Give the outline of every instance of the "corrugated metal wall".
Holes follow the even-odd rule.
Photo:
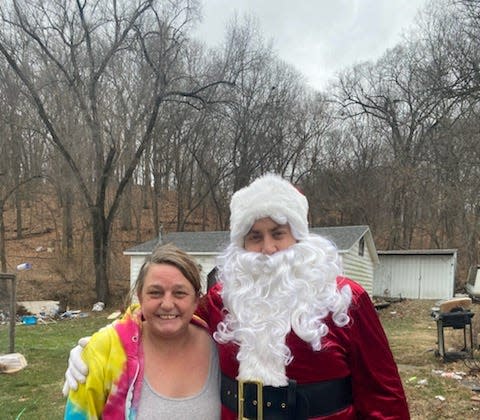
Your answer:
[[[344,272],[346,276],[362,285],[370,296],[372,296],[373,290],[373,282],[374,266],[370,252],[367,246],[365,246],[363,257],[359,255],[359,248],[358,243],[350,249],[348,253],[343,253],[342,256]]]
[[[455,268],[456,263],[454,254],[429,254],[425,255],[419,254],[412,255],[400,254],[398,255],[379,255],[380,263],[376,269],[374,275],[374,287],[373,294],[376,296],[384,296],[386,292],[391,297],[400,297],[416,299],[441,299],[453,297],[454,289]]]

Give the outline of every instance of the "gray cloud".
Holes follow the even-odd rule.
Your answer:
[[[321,89],[330,77],[343,68],[361,62],[376,59],[387,49],[400,42],[402,32],[411,26],[418,11],[426,4],[427,0],[203,0],[204,20],[198,31],[199,37],[208,44],[215,45],[223,39],[226,24],[236,12],[238,16],[248,15],[256,17],[265,39],[273,41],[275,49],[281,58],[295,66],[313,87]]]

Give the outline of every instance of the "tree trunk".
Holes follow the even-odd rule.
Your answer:
[[[63,250],[68,260],[70,260],[72,256],[73,246],[73,222],[72,218],[73,196],[71,189],[67,187],[64,193],[62,214],[63,218],[63,223],[62,242]]]
[[[0,204],[0,259],[1,269],[4,274],[7,270],[6,253],[5,229],[4,218],[4,206],[3,202],[1,203]]]
[[[93,240],[93,256],[95,276],[95,288],[97,301],[103,302],[108,306],[109,296],[108,270],[107,266],[108,258],[108,250],[109,234],[105,219],[99,207],[94,207],[91,211],[92,218]]]
[[[16,214],[16,232],[17,230],[16,237],[18,239],[23,239],[23,231],[22,210],[22,202],[19,189],[17,188],[14,193],[14,198]]]

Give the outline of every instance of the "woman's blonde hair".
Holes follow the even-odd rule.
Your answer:
[[[167,244],[165,245],[157,245],[152,252],[152,254],[146,257],[145,261],[139,271],[134,287],[131,291],[130,301],[135,295],[137,296],[141,294],[148,271],[153,264],[166,264],[176,267],[191,284],[195,291],[196,295],[200,296],[201,288],[201,279],[199,266],[193,258],[181,249],[171,244]]]

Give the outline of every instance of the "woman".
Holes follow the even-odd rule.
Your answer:
[[[128,418],[143,419],[151,418],[176,419],[188,418],[193,411],[198,419],[220,419],[220,412],[218,354],[204,323],[194,316],[200,297],[200,274],[197,265],[186,253],[171,245],[157,247],[144,263],[137,278],[135,289],[139,304],[130,306],[125,316],[120,320],[93,335],[83,354],[83,358],[88,365],[90,373],[85,383],[80,385],[77,391],[70,391],[65,412],[65,419],[97,418],[110,419]]]

